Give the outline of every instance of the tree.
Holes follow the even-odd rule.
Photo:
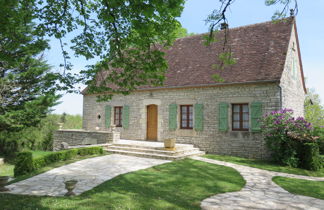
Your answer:
[[[314,127],[317,127],[324,126],[324,108],[322,104],[319,96],[315,91],[314,89],[308,89],[305,101],[305,116],[306,120],[312,123]]]
[[[59,97],[55,92],[57,89],[57,81],[60,77],[59,74],[51,73],[50,68],[43,59],[42,52],[48,47],[47,42],[43,37],[43,35],[34,30],[33,17],[29,8],[29,3],[18,1],[7,1],[1,3],[0,24],[0,101],[1,105],[0,110],[0,132],[4,132],[19,131],[27,127],[34,126],[38,124],[42,118],[46,116],[52,106],[54,106]]]
[[[16,18],[22,14],[28,14],[28,18],[37,23],[33,29],[36,35],[41,37],[46,35],[60,40],[64,61],[65,70],[61,81],[66,85],[66,89],[71,88],[77,77],[68,71],[71,67],[68,54],[65,49],[66,44],[64,40],[68,34],[72,35],[71,48],[77,56],[84,56],[87,60],[98,56],[101,60],[95,65],[89,66],[77,76],[78,81],[87,84],[89,93],[101,93],[106,92],[127,94],[143,85],[159,86],[163,84],[165,74],[167,66],[162,49],[171,45],[177,36],[175,31],[179,29],[179,23],[176,18],[181,15],[185,0],[63,0],[59,1],[53,0],[0,0],[1,5],[19,5],[19,13],[9,13]],[[214,31],[218,30],[221,23],[227,22],[226,13],[234,0],[219,0],[220,6],[206,19],[210,26],[210,41]],[[281,17],[287,12],[289,7],[295,0],[265,0],[266,5],[283,4],[285,9],[276,16]],[[231,62],[231,53],[225,52],[219,57],[226,58]],[[7,14],[9,6],[1,6],[0,10],[1,14]],[[4,18],[4,25],[15,24]],[[6,33],[10,40],[16,33]],[[108,99],[108,95],[102,99]]]

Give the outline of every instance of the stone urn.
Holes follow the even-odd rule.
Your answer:
[[[66,196],[74,196],[75,194],[73,191],[75,188],[78,181],[76,180],[69,180],[64,182],[65,186],[65,190],[66,188],[68,192],[64,195]]]
[[[175,148],[175,144],[176,140],[175,138],[168,138],[170,139],[165,139],[164,141],[164,145],[165,149],[172,150],[176,149]]]
[[[4,187],[7,185],[7,184],[10,177],[8,176],[0,176],[0,192],[8,191],[10,190]]]
[[[63,126],[64,123],[58,123],[59,127],[59,130],[62,130]]]

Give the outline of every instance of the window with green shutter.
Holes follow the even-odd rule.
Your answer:
[[[177,104],[170,104],[169,107],[169,130],[173,131],[177,129]]]
[[[123,107],[122,116],[122,125],[124,129],[130,128],[129,127],[129,107],[128,105],[124,105]]]
[[[105,108],[105,124],[106,128],[109,128],[111,124],[111,107],[110,105],[106,105]]]
[[[194,107],[194,117],[195,115],[194,122],[194,127],[196,131],[202,131],[203,129],[203,104],[195,104]]]
[[[251,104],[251,131],[254,132],[260,132],[261,130],[261,122],[260,122],[262,115],[262,103],[260,102],[254,102],[252,103]]]
[[[219,123],[219,130],[222,131],[227,131],[228,129],[228,107],[229,107],[228,103],[222,102],[220,103],[219,104],[219,117],[218,115]]]

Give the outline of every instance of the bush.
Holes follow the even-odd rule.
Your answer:
[[[30,152],[24,152],[18,153],[17,161],[15,165],[14,174],[16,176],[24,175],[39,169],[43,167],[52,163],[73,159],[79,155],[80,156],[99,154],[103,154],[103,148],[101,147],[84,147],[86,148],[81,148],[66,150],[64,150],[47,154],[41,157],[36,158],[32,158],[32,153]]]
[[[99,154],[103,154],[103,148],[101,147],[86,147],[82,148],[79,148],[78,151],[78,155],[83,156],[88,155]]]
[[[29,173],[33,171],[34,169],[34,165],[32,156],[32,152],[22,152],[17,155],[16,160],[14,171],[15,176],[18,175],[24,175]]]
[[[300,162],[300,167],[309,170],[314,170],[312,171],[320,170],[322,167],[322,160],[320,155],[319,154],[319,149],[318,144],[313,142],[314,143],[303,143],[298,154],[299,154]]]
[[[324,155],[324,127],[322,126],[320,127],[314,127],[313,135],[317,137],[318,137],[317,144],[318,142],[319,148],[319,153],[322,155]]]
[[[282,109],[284,110],[276,111],[272,112],[264,117],[262,121],[262,130],[265,137],[266,142],[269,149],[272,153],[272,157],[274,161],[280,164],[287,165],[293,167],[299,167],[311,170],[316,170],[320,169],[321,165],[317,141],[313,134],[313,129],[310,123],[301,117],[296,118],[292,117],[293,111],[289,109]]]

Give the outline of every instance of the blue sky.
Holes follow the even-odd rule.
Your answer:
[[[307,88],[314,88],[316,92],[320,95],[323,105],[324,95],[324,8],[324,0],[314,0],[310,1],[298,0],[299,6],[299,11],[297,17],[297,26],[300,44],[302,59]],[[264,0],[236,0],[229,10],[228,14],[229,26],[234,27],[257,23],[271,20],[271,17],[279,6],[275,6],[268,7],[264,5]],[[184,28],[190,32],[199,33],[203,33],[208,31],[208,26],[204,21],[214,8],[219,8],[219,0],[187,0],[183,13],[179,20]],[[60,104],[53,108],[55,113],[82,114],[82,95],[74,94],[67,94],[62,97]],[[59,64],[63,62],[58,40],[51,40],[51,50],[46,52],[48,62],[53,66],[54,70],[60,70]],[[87,65],[95,61],[87,61],[82,58],[74,58],[71,53],[75,73]]]

